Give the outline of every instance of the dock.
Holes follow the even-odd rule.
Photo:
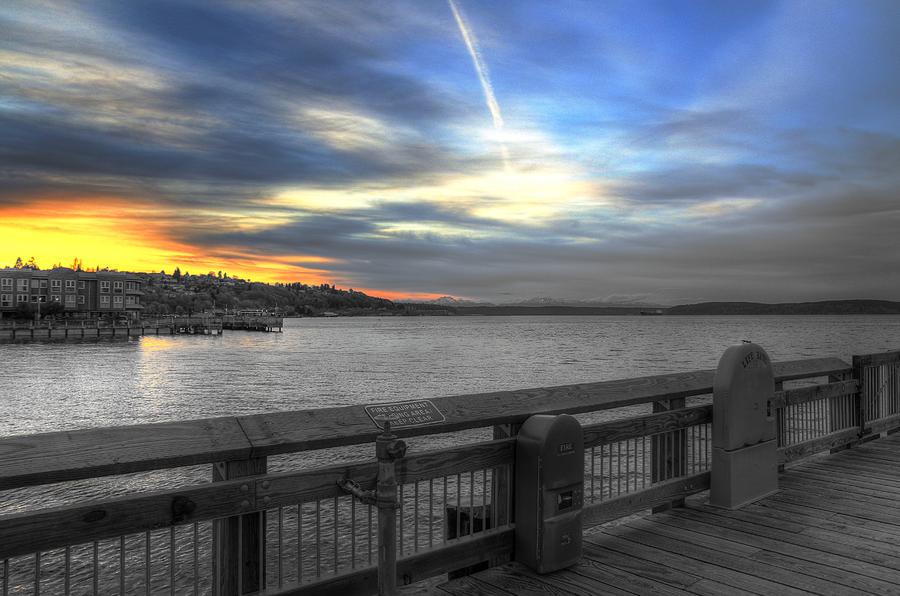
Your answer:
[[[265,332],[282,332],[284,318],[271,316],[229,315],[225,316],[203,315],[173,315],[164,317],[115,321],[96,319],[80,320],[76,319],[35,321],[24,321],[6,320],[0,321],[0,343],[8,342],[85,340],[135,338],[145,336],[183,335],[198,335],[221,336],[224,329]]]
[[[818,594],[823,595],[900,594],[900,436],[895,435],[789,467],[779,476],[780,492],[736,511],[709,506],[705,492],[687,500],[684,506],[615,525],[608,525],[585,535],[583,560],[572,568],[541,576],[518,563],[510,563],[442,584],[431,592],[436,595],[495,595],[548,594],[569,595],[718,594],[725,595]]]
[[[770,362],[761,347],[749,344],[726,350],[718,368],[635,378],[347,406],[0,437],[0,507],[12,500],[0,515],[0,593],[288,595],[445,594],[897,594],[900,577],[900,351],[853,356],[851,363],[835,357]],[[549,554],[576,542],[584,545],[571,565],[540,576],[523,565],[521,503],[532,503],[535,490],[520,467],[533,460],[518,453],[535,415],[547,415],[574,427],[553,453],[583,453],[583,463],[573,468],[577,492],[559,493],[558,508],[577,506],[579,524]],[[722,427],[731,416],[740,426],[745,418],[764,420],[760,442],[739,440],[734,463],[722,467]],[[757,483],[722,494],[723,479],[749,460],[765,473],[765,494],[743,494]],[[158,489],[122,495],[101,490],[106,479],[151,472]],[[98,487],[96,492],[55,505],[44,499],[67,485]],[[204,465],[210,481],[189,483],[174,469]],[[482,438],[459,435],[453,445],[434,441],[468,429],[481,429]],[[269,469],[269,456],[297,455],[277,471]],[[363,445],[372,456],[335,451]],[[739,359],[727,359],[732,349],[746,350]],[[559,414],[582,417],[574,426]],[[171,483],[158,483],[172,469]]]

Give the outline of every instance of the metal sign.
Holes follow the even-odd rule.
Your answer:
[[[378,428],[383,428],[377,419],[378,417],[387,416],[391,418],[391,429],[419,426],[444,422],[446,419],[442,412],[429,400],[409,401],[375,404],[365,406],[366,412]]]

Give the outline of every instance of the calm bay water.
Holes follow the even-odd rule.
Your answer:
[[[900,349],[900,316],[854,316],[850,317],[457,317],[289,319],[282,334],[227,331],[223,337],[178,336],[95,342],[0,345],[0,436],[82,428],[436,397],[446,395],[565,384],[714,368],[724,349],[746,338],[762,345],[774,360],[835,356],[849,361],[851,355]],[[209,481],[210,465],[0,491],[0,514]],[[371,444],[342,451],[270,458],[270,471],[373,456]],[[89,586],[94,574],[90,548],[73,551],[72,585]],[[104,542],[99,552],[107,583],[114,581],[119,558],[118,541]],[[27,592],[34,573],[31,557],[14,560],[12,584]],[[168,533],[154,539],[153,561],[168,557]],[[177,542],[178,560],[189,561],[194,551],[190,539]],[[44,588],[60,589],[62,579],[60,558]],[[209,523],[200,529],[201,553],[211,554]],[[154,570],[153,586],[167,587],[166,568]],[[139,560],[128,582],[136,590],[143,578]],[[127,547],[128,556],[140,558],[144,542]],[[428,439],[416,437],[410,448],[429,448]],[[200,593],[209,593],[208,574],[203,576]],[[47,556],[43,567],[49,570],[52,556]],[[434,438],[431,446],[450,438]]]
[[[0,384],[4,414],[0,419],[0,436],[69,429],[333,406],[613,379],[714,367],[726,347],[747,338],[762,345],[775,360],[830,356],[848,359],[854,354],[900,349],[900,316],[788,317],[417,317],[289,319],[282,334],[228,331],[221,337],[180,336],[148,337],[127,341],[0,345]]]

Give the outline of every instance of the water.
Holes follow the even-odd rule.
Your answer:
[[[324,407],[594,381],[712,368],[726,347],[747,338],[765,347],[774,361],[835,355],[848,361],[852,354],[900,349],[900,316],[783,317],[416,317],[288,319],[283,334],[226,331],[224,337],[188,336],[145,337],[128,341],[0,345],[0,395],[5,415],[0,418],[0,436],[92,427]]]
[[[851,355],[900,349],[900,316],[856,316],[852,317],[460,317],[288,319],[283,334],[226,331],[224,337],[171,336],[95,342],[0,345],[0,399],[5,413],[0,419],[0,436],[93,427],[334,406],[605,380],[713,368],[726,347],[747,338],[764,346],[775,361],[836,355],[849,362]],[[209,481],[209,465],[0,492],[0,514],[174,486]],[[85,593],[94,575],[90,545],[73,549],[72,584]],[[103,541],[97,555],[105,578],[100,585],[114,593],[119,543]],[[141,588],[143,536],[128,538],[128,590]],[[270,470],[329,463],[336,455],[330,452],[301,458],[270,458]],[[61,552],[45,554],[45,588],[59,589],[61,580]],[[12,584],[26,591],[34,574],[28,557],[16,561]],[[154,540],[152,561],[166,561],[169,536],[166,530]],[[189,562],[194,542],[191,537],[175,539],[178,560]],[[371,444],[346,451],[347,459],[372,458]],[[203,523],[198,540],[205,558],[209,556],[209,523]],[[153,571],[153,585],[164,589],[168,580],[165,564]],[[208,593],[208,562],[202,564],[201,593]],[[423,438],[415,438],[415,447],[421,448]]]

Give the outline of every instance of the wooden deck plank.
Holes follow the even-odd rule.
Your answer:
[[[850,596],[858,593],[860,589],[867,590],[882,591],[891,584],[884,581],[850,573],[843,569],[838,569],[826,564],[821,564],[807,558],[793,556],[787,551],[775,551],[760,548],[748,558],[755,562],[764,562],[763,566],[758,564],[757,569],[772,567],[781,568],[777,573],[767,569],[761,573],[775,574],[771,579],[790,577],[789,583],[800,589],[831,595],[840,593]],[[740,540],[740,536],[735,533],[722,533],[733,539]],[[748,569],[754,569],[752,565],[742,562]]]
[[[492,584],[516,594],[532,593],[519,588],[537,589],[535,582],[547,582],[551,587],[541,593],[605,594],[614,585],[620,594],[690,594],[713,595],[752,594],[820,594],[824,596],[852,596],[865,593],[900,595],[900,433],[827,456],[794,463],[780,477],[780,491],[735,511],[709,506],[702,494],[689,499],[686,506],[585,534],[583,560],[572,568],[541,577],[521,566],[514,571],[489,571]],[[515,582],[506,583],[506,576],[515,576]]]
[[[892,580],[900,577],[900,558],[884,556],[870,549],[847,548],[845,546],[789,532],[783,532],[763,526],[721,516],[716,519],[710,519],[710,513],[706,511],[701,512],[685,509],[671,510],[671,515],[683,518],[693,524],[709,529],[719,536],[733,536],[737,540],[746,540],[748,544],[755,545],[767,550],[812,561],[820,561],[848,572],[856,572],[880,579]]]
[[[590,594],[600,594],[612,596],[632,596],[634,593],[610,584],[598,584],[582,575],[574,573],[553,573],[540,576],[540,582],[545,585],[579,595]],[[509,574],[534,576],[533,572],[523,565],[516,562],[512,562],[507,565],[489,570],[485,571],[481,575],[495,578]],[[499,570],[494,574],[494,569]]]
[[[811,509],[782,502],[769,501],[748,506],[748,510],[763,510],[766,515],[776,519],[794,522],[800,522],[856,535],[869,540],[885,542],[892,544],[900,543],[900,528],[895,528],[891,532],[891,527],[886,525],[850,517],[835,513]]]
[[[601,583],[621,587],[637,595],[675,596],[689,594],[687,591],[664,584],[624,571],[593,558],[585,557],[580,563],[572,567],[570,571]]]
[[[662,564],[675,568],[687,569],[704,579],[690,587],[692,591],[702,582],[707,581],[713,582],[718,585],[725,585],[734,590],[745,590],[751,593],[763,595],[771,594],[785,586],[747,574],[727,569],[715,564],[711,564],[701,560],[685,558],[682,554],[612,536],[603,536],[603,547],[613,549],[641,560]]]
[[[780,480],[780,486],[788,486],[795,482],[801,487],[807,483],[811,486],[825,485],[839,488],[846,491],[864,495],[896,495],[898,491],[890,488],[881,483],[858,478],[850,478],[838,475],[823,473],[802,469],[783,476]]]
[[[826,593],[837,593],[854,594],[861,590],[870,591],[874,593],[885,593],[893,589],[893,584],[863,577],[853,576],[842,571],[825,566],[782,554],[778,554],[762,549],[757,549],[748,557],[756,561],[761,561],[768,565],[780,567],[793,573],[800,572],[811,577],[826,580],[844,588],[836,587],[828,583],[820,585],[820,589],[827,589]],[[685,530],[678,531],[672,528],[667,533],[665,524],[654,524],[646,526],[649,531],[673,537],[677,540],[689,540],[696,545],[695,534]],[[815,586],[804,586],[804,589],[811,589]]]
[[[754,584],[766,579],[769,583],[768,594],[798,595],[807,592],[824,594],[825,585],[819,580],[804,575],[798,576],[783,569],[761,564],[745,556],[737,556],[693,544],[683,539],[673,539],[645,531],[632,528],[617,527],[605,529],[604,533],[634,542],[668,551],[681,557],[681,564],[688,568],[693,568],[695,560],[708,564],[705,568],[709,570],[709,565],[728,570],[730,575],[743,574],[751,578]]]

